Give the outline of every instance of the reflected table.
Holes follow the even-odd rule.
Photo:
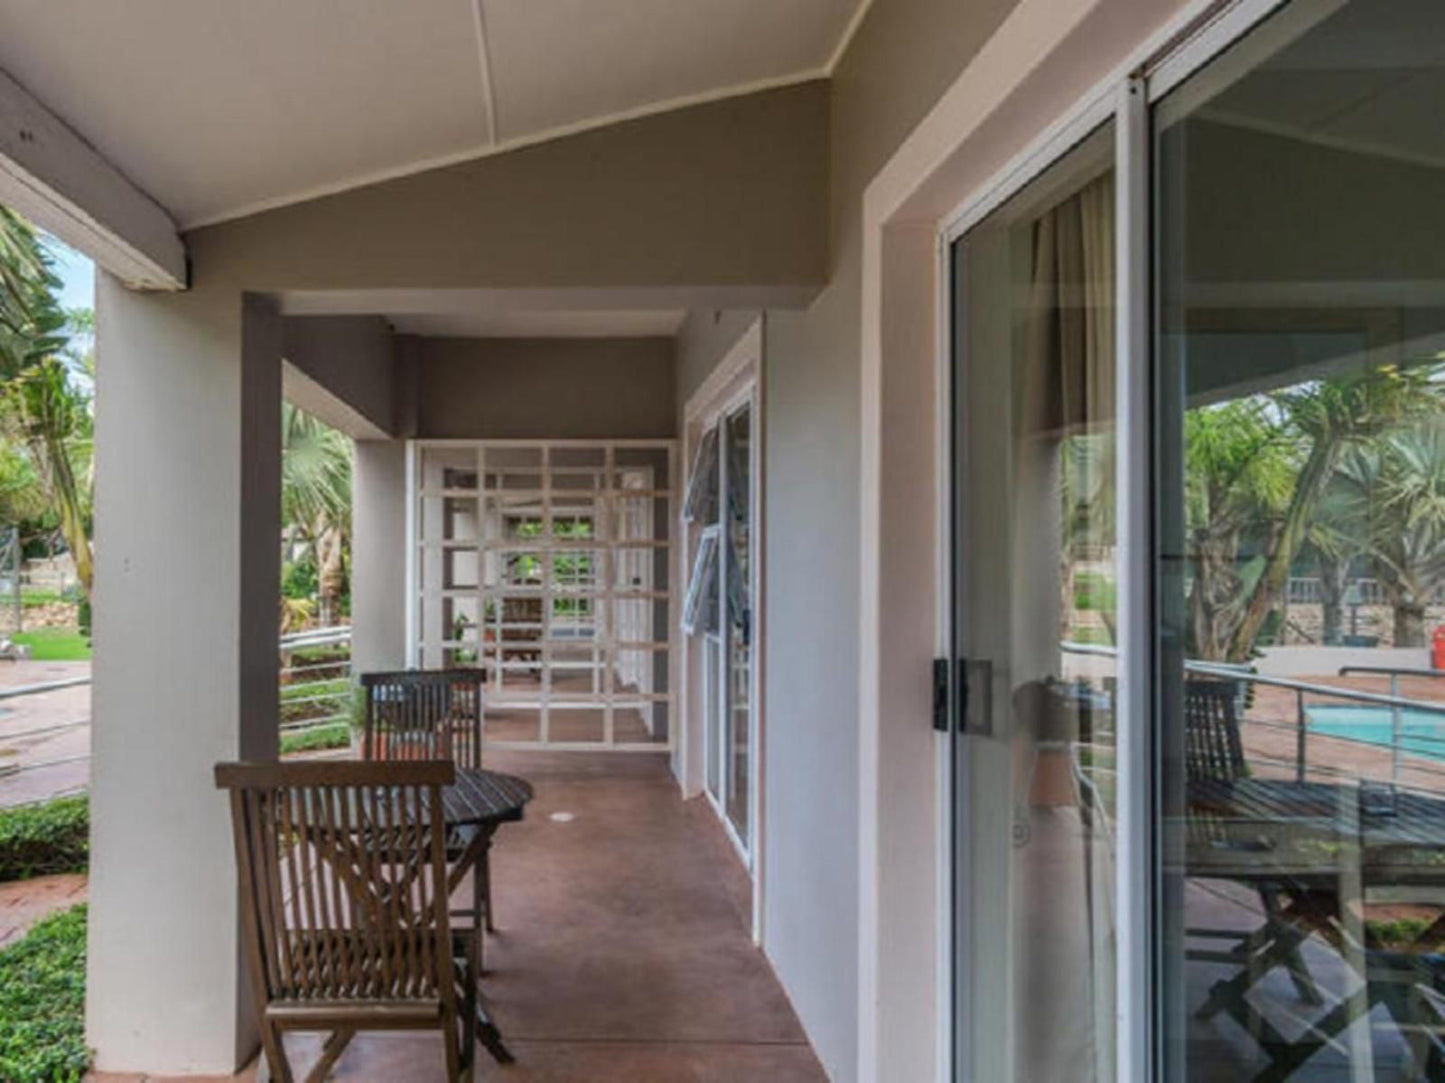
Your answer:
[[[1242,938],[1235,954],[1242,966],[1237,974],[1214,985],[1200,1018],[1225,1009],[1254,1035],[1272,1061],[1256,1080],[1283,1080],[1377,1005],[1385,1005],[1410,1048],[1418,1068],[1436,1079],[1445,1074],[1444,1016],[1445,956],[1436,954],[1445,942],[1445,911],[1405,945],[1386,950],[1360,934],[1366,891],[1380,889],[1414,888],[1437,905],[1445,901],[1445,797],[1332,783],[1260,779],[1192,780],[1186,788],[1186,877],[1231,880],[1282,898],[1262,928]],[[1298,946],[1311,934],[1319,934],[1362,979],[1359,991],[1346,996],[1317,1019],[1294,1018],[1303,1028],[1300,1036],[1288,1040],[1244,996],[1272,965],[1289,966],[1303,999],[1314,1004],[1313,983],[1298,954]]]

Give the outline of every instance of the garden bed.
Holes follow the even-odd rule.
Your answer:
[[[9,1083],[79,1083],[89,1066],[90,1054],[84,1042],[85,963],[87,906],[82,904],[39,921],[24,938],[0,950],[0,1078]]]
[[[41,804],[0,810],[0,882],[58,873],[85,872],[88,866],[89,819],[88,799],[82,796],[55,799]]]

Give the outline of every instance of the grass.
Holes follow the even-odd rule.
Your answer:
[[[281,755],[299,752],[348,747],[350,743],[350,725],[344,721],[304,729],[282,733],[280,737],[279,750]]]
[[[0,882],[66,872],[84,872],[88,865],[89,820],[88,799],[84,796],[58,798],[39,804],[0,810]]]
[[[39,607],[52,604],[63,603],[73,603],[76,599],[67,597],[56,589],[24,586],[21,589],[21,598],[22,606],[26,608]]]
[[[16,634],[12,641],[31,647],[31,657],[38,661],[78,661],[91,659],[92,651],[89,639],[77,629],[55,628],[45,628]]]
[[[89,1066],[90,1054],[84,1043],[84,1003],[86,936],[86,906],[82,904],[39,921],[22,939],[0,950],[0,1078],[9,1083],[79,1083]]]
[[[1099,573],[1083,571],[1077,574],[1074,586],[1074,609],[1113,612],[1117,606],[1117,590],[1112,580]]]

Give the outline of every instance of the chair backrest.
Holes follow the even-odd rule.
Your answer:
[[[1193,780],[1233,781],[1246,775],[1247,771],[1237,715],[1237,685],[1231,681],[1207,680],[1186,680],[1184,690],[1184,754],[1187,778]]]
[[[448,759],[465,768],[479,769],[482,765],[484,710],[484,672],[476,669],[451,669],[364,673],[360,678],[366,700],[362,756],[366,760]]]
[[[301,1004],[336,1001],[445,1000],[451,996],[453,978],[448,911],[446,836],[441,789],[455,778],[455,765],[438,760],[398,764],[317,761],[279,764],[217,764],[216,785],[229,791],[245,933],[253,981],[269,1003]]]

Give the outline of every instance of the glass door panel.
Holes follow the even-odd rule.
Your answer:
[[[982,1082],[1114,1079],[1113,783],[1114,597],[1114,205],[1112,126],[1092,135],[956,242],[953,254],[955,300],[953,626],[957,665],[967,678],[966,715],[954,744],[956,1078]]]
[[[1299,3],[1290,4],[1155,106],[1158,492],[1160,956],[1164,1077],[1173,1080],[1408,1080],[1445,1078],[1445,685],[1432,665],[1430,634],[1445,618],[1445,217],[1445,5],[1415,2]]]

